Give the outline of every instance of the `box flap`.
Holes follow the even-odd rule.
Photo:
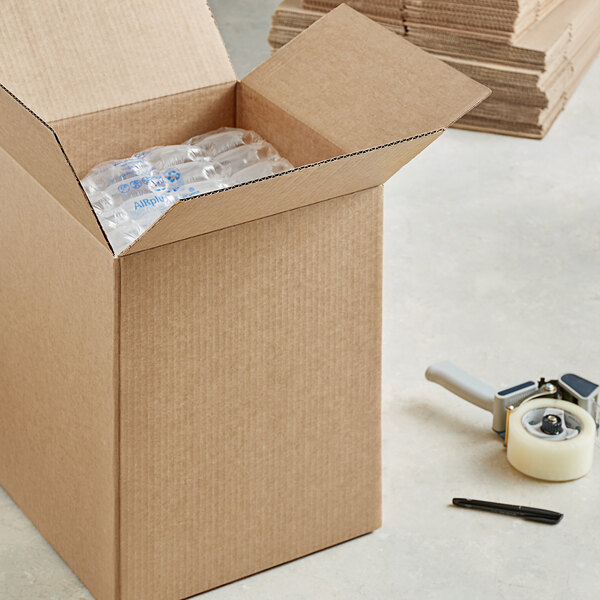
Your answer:
[[[442,130],[365,151],[330,159],[271,177],[181,201],[172,207],[147,231],[122,254],[127,255],[298,208],[373,187],[385,182],[400,168],[441,135]]]
[[[99,241],[108,248],[110,247],[96,216],[53,129],[41,120],[8,91],[0,85],[0,146],[40,185],[49,192],[64,209],[68,212]]]
[[[232,81],[236,78],[225,47],[208,6],[205,0],[147,0],[143,2],[132,0],[87,0],[83,2],[68,0],[21,0],[3,4],[0,25],[0,81],[46,122],[53,121]]]
[[[446,128],[490,94],[488,89],[345,5],[341,5],[316,22],[249,74],[242,82],[303,122],[348,153],[377,146],[430,131]]]

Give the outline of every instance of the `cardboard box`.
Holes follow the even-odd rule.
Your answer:
[[[0,476],[2,485],[99,600],[170,599],[186,597],[371,531],[381,523],[380,408],[382,183],[488,94],[488,90],[345,6],[334,11],[238,83],[208,6],[196,0],[139,3],[108,0],[80,3],[31,0],[5,6],[0,44],[0,139],[2,362],[0,370]],[[258,131],[298,168],[291,172],[177,203],[121,256],[114,256],[78,181],[93,164],[156,144],[172,144],[204,131],[233,124]]]

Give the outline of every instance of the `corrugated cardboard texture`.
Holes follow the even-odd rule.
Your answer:
[[[382,189],[377,188],[138,254],[122,259],[121,430],[122,600],[182,598],[375,529],[380,525],[380,402]]]
[[[47,122],[98,111],[235,80],[235,75],[222,40],[205,0],[144,0],[87,0],[80,2],[69,0],[11,0],[3,3],[0,24],[0,82]]]
[[[408,28],[418,25],[453,31],[482,39],[498,40],[506,43],[516,38],[556,7],[563,0],[377,0],[348,0],[347,4],[377,21]],[[326,12],[341,4],[343,0],[302,0],[301,4],[303,8],[312,11]]]
[[[572,69],[568,69],[570,76],[564,90],[555,102],[539,113],[537,124],[525,124],[525,126],[515,118],[515,114],[511,111],[508,120],[481,118],[476,114],[458,122],[457,126],[466,129],[474,129],[506,134],[516,134],[534,138],[540,138],[545,134],[561,112],[572,95],[600,50],[600,40],[597,35],[595,41],[578,56],[572,60]],[[510,110],[510,104],[507,109]]]
[[[108,244],[97,219],[53,130],[43,122],[5,89],[0,86],[0,146],[16,161],[80,223],[98,240],[108,248]]]
[[[115,289],[113,283],[114,259],[56,201],[5,152],[0,148],[0,326],[2,345],[0,368],[0,482],[42,533],[98,598],[115,599],[117,555],[115,377]]]
[[[474,2],[462,0],[458,2],[443,0],[403,0],[403,22],[409,28],[416,24],[456,31],[479,38],[509,42],[516,39],[555,8],[563,0],[524,0],[504,2],[500,0]]]
[[[249,74],[242,82],[319,133],[346,153],[373,147],[423,133],[447,127],[488,95],[489,90],[350,8],[343,4],[326,15]]]
[[[236,81],[144,102],[51,123],[68,155],[79,177],[84,177],[91,168],[102,161],[130,156],[142,149],[158,145],[178,144],[195,135],[224,126],[233,126],[235,122],[235,95]]]
[[[259,181],[177,203],[151,228],[142,235],[123,255],[130,254],[209,232],[323,201],[337,196],[354,192],[381,184],[386,181],[404,165],[441,135],[440,131],[376,149],[332,160]]]
[[[360,12],[372,18],[380,21],[401,22],[404,5],[404,0],[380,0],[376,2],[372,0],[348,0],[346,3],[341,0],[303,0],[302,4],[304,8],[317,10],[321,12],[325,12],[337,7],[343,3]]]
[[[568,41],[568,36],[562,36],[566,31],[556,20],[560,13],[568,12],[574,15],[582,14],[585,4],[592,4],[597,0],[563,0],[558,7],[519,38],[517,42],[509,44],[505,41],[492,41],[474,37],[467,32],[413,23],[407,28],[402,24],[394,24],[379,17],[372,17],[378,22],[385,23],[386,27],[395,33],[402,35],[422,48],[437,55],[461,57],[522,66],[527,64],[533,67],[543,67],[547,58],[560,54],[559,46]],[[322,17],[322,12],[302,8],[302,0],[283,0],[273,15],[273,27],[269,35],[269,39],[273,47],[277,48],[287,43],[301,31]]]

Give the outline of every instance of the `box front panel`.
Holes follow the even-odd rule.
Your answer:
[[[121,367],[121,536],[122,599],[183,598],[376,529],[381,520],[380,449],[381,266],[382,189],[375,188],[126,257],[122,260]]]

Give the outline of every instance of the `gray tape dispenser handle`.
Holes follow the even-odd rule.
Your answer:
[[[540,396],[548,396],[556,393],[556,387],[551,382],[538,384],[534,381],[526,381],[508,388],[497,391],[496,388],[482,381],[449,361],[443,361],[430,366],[425,373],[427,379],[442,386],[454,394],[483,409],[493,414],[492,429],[502,437],[506,428],[507,408],[513,406],[518,406],[522,401]]]
[[[496,395],[496,389],[492,386],[486,383],[457,366],[450,361],[444,361],[433,364],[426,370],[426,378],[431,381],[440,385],[454,394],[483,409],[493,413],[494,411],[494,399]]]

